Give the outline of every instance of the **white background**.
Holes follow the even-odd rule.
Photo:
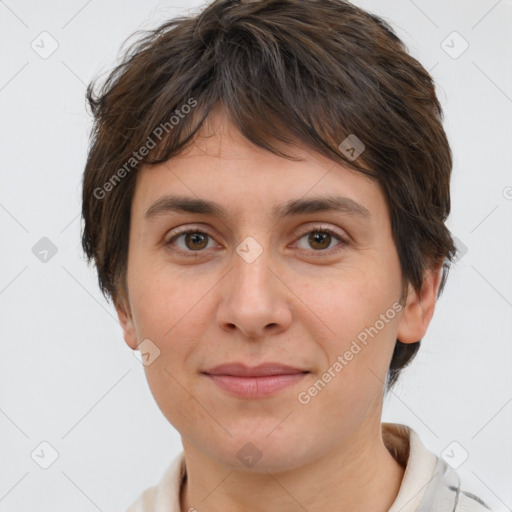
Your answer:
[[[121,43],[136,30],[152,28],[168,18],[202,3],[190,2],[50,0],[46,1],[0,0],[0,221],[1,225],[0,280],[0,511],[70,511],[123,511],[144,488],[156,483],[181,447],[178,433],[169,425],[152,398],[140,363],[124,343],[113,308],[100,295],[94,269],[86,267],[80,245],[80,184],[86,156],[91,121],[85,109],[85,84],[114,65]],[[427,447],[439,455],[454,440],[470,455],[457,471],[465,485],[498,510],[512,510],[512,121],[512,0],[357,1],[359,5],[386,18],[436,81],[446,117],[445,124],[454,154],[450,230],[469,249],[453,268],[418,357],[386,400],[384,420],[412,425]],[[60,454],[55,463],[45,470],[36,465],[30,454],[45,440]],[[42,59],[30,46],[46,30],[60,45],[48,59]],[[31,251],[42,237],[49,237],[58,252],[44,264]],[[456,60],[445,52],[449,44],[452,54],[462,48],[456,30],[470,45]]]

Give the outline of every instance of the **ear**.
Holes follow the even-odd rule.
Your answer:
[[[137,350],[138,343],[135,328],[133,322],[129,304],[128,300],[123,299],[125,298],[120,297],[120,298],[115,299],[114,303],[121,326],[123,330],[123,336],[125,341],[129,347],[133,350]]]
[[[406,301],[401,318],[398,325],[397,338],[400,342],[407,344],[417,342],[423,338],[426,332],[433,315],[442,274],[442,263],[433,270],[430,270],[425,273],[423,285],[419,293],[409,284],[409,289]]]

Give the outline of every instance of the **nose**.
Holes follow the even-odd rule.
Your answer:
[[[291,302],[293,295],[284,283],[277,270],[272,268],[272,259],[268,257],[269,251],[265,249],[256,260],[249,262],[235,252],[233,259],[233,266],[222,281],[222,299],[217,310],[217,322],[221,329],[232,332],[238,329],[245,337],[259,340],[271,334],[275,335],[287,330],[291,324],[292,318]]]

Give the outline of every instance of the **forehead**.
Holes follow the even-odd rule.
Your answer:
[[[275,217],[281,215],[300,199],[331,196],[345,199],[346,207],[351,201],[353,208],[378,216],[385,215],[387,211],[384,196],[376,181],[361,173],[346,167],[297,142],[293,145],[278,146],[280,150],[298,159],[294,160],[284,158],[254,144],[241,134],[223,112],[218,109],[206,120],[193,143],[180,154],[163,163],[153,166],[144,166],[138,171],[133,208],[139,215],[147,213],[158,201],[165,202],[165,197],[170,195],[199,200],[215,202],[223,208],[209,208],[207,213],[242,215],[247,211],[260,212],[264,210]]]

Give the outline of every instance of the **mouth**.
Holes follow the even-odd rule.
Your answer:
[[[261,398],[270,396],[300,381],[310,372],[307,370],[278,363],[264,363],[257,366],[250,367],[242,363],[227,363],[215,367],[202,373],[218,386],[218,387],[232,395],[243,398]]]

